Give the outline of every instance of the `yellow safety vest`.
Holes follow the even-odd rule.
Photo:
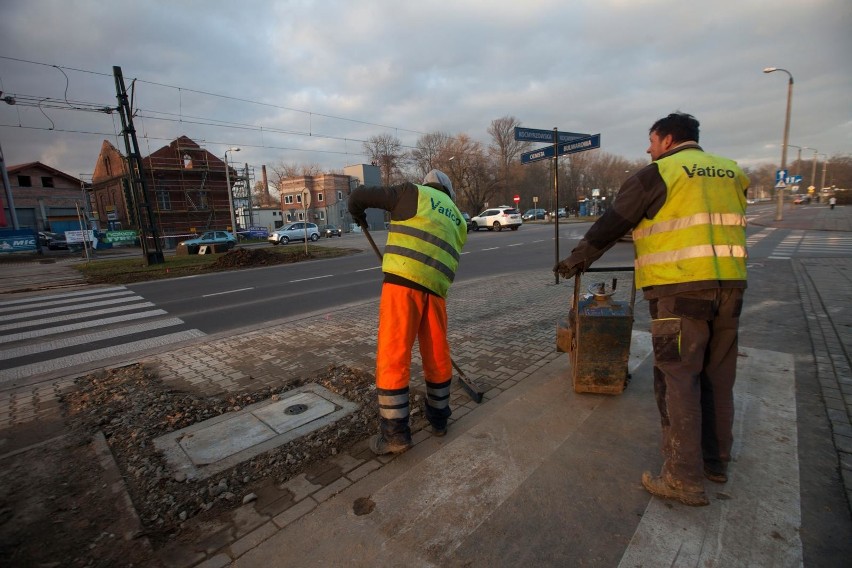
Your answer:
[[[746,280],[745,192],[749,184],[748,179],[734,161],[693,149],[686,149],[656,161],[667,190],[667,200],[653,219],[643,219],[633,232],[636,255],[635,264],[637,288],[690,282],[716,280]]]
[[[419,192],[417,213],[414,217],[401,221],[391,221],[382,266],[383,272],[397,275],[420,285],[445,298],[454,279],[461,251],[467,236],[466,223],[461,213],[448,195],[431,187],[418,185]]]

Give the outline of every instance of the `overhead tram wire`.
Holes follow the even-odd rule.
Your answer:
[[[136,78],[132,81],[204,95],[272,108],[349,122],[370,126],[374,126],[386,129],[423,135],[422,131],[391,126],[355,119],[320,113],[252,100],[188,88]],[[61,70],[66,70],[112,78],[112,74],[46,63],[27,60],[0,55],[0,59],[54,68]]]

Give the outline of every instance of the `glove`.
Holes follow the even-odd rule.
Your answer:
[[[557,273],[565,279],[569,279],[573,277],[578,273],[582,273],[585,267],[584,262],[575,260],[571,257],[562,260],[554,266],[553,272]]]

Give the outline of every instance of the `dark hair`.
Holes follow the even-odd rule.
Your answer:
[[[697,119],[691,115],[679,112],[675,112],[667,116],[656,121],[649,130],[649,134],[656,132],[658,136],[663,137],[671,134],[673,143],[681,143],[687,141],[693,141],[697,143],[699,140],[699,123]]]

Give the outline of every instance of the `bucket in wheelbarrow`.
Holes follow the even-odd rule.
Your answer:
[[[557,323],[557,350],[568,353],[570,359],[573,388],[577,393],[621,394],[629,381],[628,366],[633,324],[633,312],[635,301],[635,287],[631,278],[630,302],[612,300],[619,282],[615,277],[609,282],[599,282],[589,285],[587,294],[580,296],[581,274],[576,274],[574,284],[573,301],[567,317]],[[586,272],[612,272],[633,271],[633,267],[592,267]]]

